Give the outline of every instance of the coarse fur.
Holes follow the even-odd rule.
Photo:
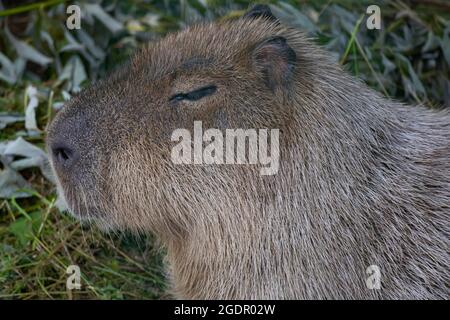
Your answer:
[[[59,188],[74,215],[81,219],[93,220],[105,229],[128,229],[138,233],[154,232],[167,251],[167,261],[174,297],[200,299],[408,299],[450,298],[449,264],[450,162],[450,114],[448,110],[430,110],[420,106],[408,106],[388,100],[347,73],[301,32],[263,16],[249,19],[195,25],[149,45],[135,56],[128,65],[74,97],[57,116],[48,130],[48,148],[63,142],[77,149],[77,161],[70,169],[58,168],[53,158]],[[177,127],[192,130],[194,120],[203,120],[203,128],[280,128],[280,169],[274,176],[260,176],[258,165],[176,165],[171,160],[171,134]],[[273,74],[290,62],[282,58],[265,60],[261,67],[255,59],[255,51],[269,39],[282,38],[295,54],[291,75]],[[190,91],[209,84],[217,86],[217,92],[198,101],[169,102],[173,94]],[[381,289],[368,289],[366,269],[371,265],[379,266],[381,273]],[[273,85],[268,85],[267,72],[272,72]],[[276,49],[264,54],[277,56]]]

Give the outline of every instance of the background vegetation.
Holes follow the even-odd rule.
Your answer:
[[[113,299],[132,298],[164,298],[165,279],[161,266],[161,252],[155,249],[151,238],[136,238],[131,235],[104,235],[94,227],[84,226],[59,212],[57,200],[44,149],[45,127],[55,113],[73,93],[99,78],[126,59],[138,48],[148,42],[200,20],[231,19],[239,17],[250,4],[246,1],[209,0],[81,1],[52,0],[39,2],[27,1],[0,1],[0,298],[89,298]],[[285,23],[308,32],[351,72],[387,96],[409,103],[422,103],[431,108],[450,108],[450,2],[437,0],[384,1],[334,0],[292,1],[260,1],[271,5],[273,12]],[[70,4],[80,4],[83,16],[81,30],[69,31],[65,26],[67,15],[65,9]],[[66,291],[66,267],[72,264],[80,265],[82,273],[82,290]],[[381,8],[382,30],[367,30],[365,10],[369,4],[378,4]]]

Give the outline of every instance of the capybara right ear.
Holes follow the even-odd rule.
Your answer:
[[[258,72],[264,79],[269,88],[274,91],[279,88],[287,87],[292,78],[296,61],[296,53],[289,45],[284,37],[280,36],[276,36],[265,40],[258,44],[256,46],[253,50],[252,55],[253,66],[256,72]]]
[[[257,5],[252,6],[250,10],[243,15],[244,20],[245,19],[254,19],[260,17],[264,17],[270,20],[277,21],[277,19],[273,14],[270,9],[268,5],[255,4]]]

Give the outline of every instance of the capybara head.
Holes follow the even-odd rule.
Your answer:
[[[57,115],[48,130],[47,144],[60,193],[65,199],[71,212],[80,219],[92,219],[104,227],[124,227],[137,230],[148,229],[180,235],[187,226],[199,218],[195,213],[195,207],[204,206],[213,210],[222,203],[235,201],[238,193],[246,188],[246,179],[259,179],[256,167],[219,165],[178,165],[171,160],[171,150],[174,145],[170,135],[178,128],[193,130],[194,121],[201,121],[204,129],[215,128],[225,133],[225,129],[274,128],[284,130],[291,119],[290,106],[286,102],[291,98],[294,80],[300,72],[307,74],[308,59],[297,55],[305,40],[300,33],[284,28],[269,15],[262,14],[247,16],[238,20],[221,23],[196,25],[151,44],[135,55],[129,63],[104,80],[95,84],[73,97]]]

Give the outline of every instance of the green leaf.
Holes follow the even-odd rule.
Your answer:
[[[34,48],[23,41],[17,39],[9,32],[8,28],[5,28],[5,32],[9,41],[10,41],[19,56],[26,60],[31,61],[40,65],[45,66],[49,64],[54,60],[44,55]]]
[[[81,60],[78,56],[72,56],[63,69],[57,80],[61,82],[67,80],[67,87],[66,85],[68,91],[78,92],[81,88],[81,83],[87,79],[87,75],[83,64]]]
[[[291,26],[294,27],[305,30],[311,33],[316,33],[318,30],[317,26],[310,20],[308,16],[307,16],[297,9],[291,5],[287,3],[283,2],[278,2],[277,6],[273,5],[270,5],[270,8],[274,14],[281,20]]]
[[[421,81],[415,71],[410,61],[404,56],[400,54],[396,54],[395,56],[398,64],[401,68],[403,75],[403,82],[405,87],[410,94],[414,95],[417,93],[425,98],[426,94],[425,89]]]
[[[123,29],[123,25],[106,12],[104,10],[100,5],[96,4],[86,4],[85,7],[86,12],[91,15],[95,17],[107,27],[112,33],[116,33],[121,30]]]
[[[385,75],[396,69],[396,65],[392,62],[383,54],[382,55],[382,63],[384,67],[384,75]]]
[[[442,40],[440,42],[441,47],[446,61],[449,66],[450,66],[450,24],[449,22],[446,28],[445,28]]]
[[[0,63],[1,67],[0,72],[0,79],[10,84],[14,84],[17,80],[17,77],[15,67],[11,60],[2,53],[0,51]]]
[[[102,60],[105,58],[105,52],[98,46],[96,44],[94,40],[89,34],[82,30],[79,30],[77,34],[79,39],[83,44],[95,58]]]
[[[35,238],[35,233],[42,221],[42,212],[33,212],[28,216],[31,217],[31,221],[24,217],[20,217],[10,224],[8,228],[11,233],[16,237],[18,241],[21,246],[25,246],[31,241]]]
[[[7,125],[18,122],[24,121],[25,119],[22,115],[16,114],[10,114],[2,112],[0,114],[0,130],[5,128]],[[1,151],[0,153],[1,155]]]
[[[435,49],[439,47],[440,43],[439,39],[432,33],[434,32],[429,31],[427,36],[427,40],[425,44],[422,48],[421,51],[422,53],[435,50]]]

